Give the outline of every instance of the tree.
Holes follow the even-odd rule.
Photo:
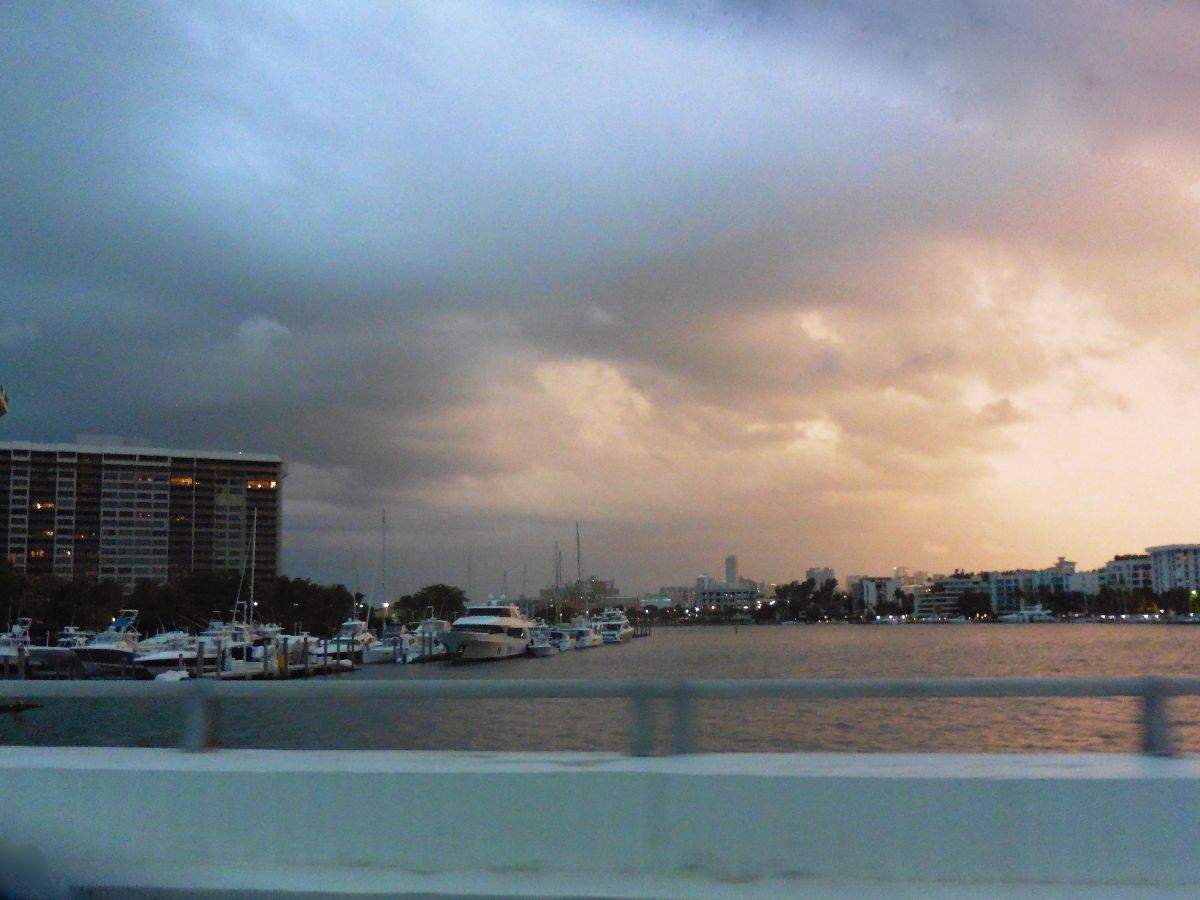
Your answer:
[[[435,613],[435,617],[449,619],[456,618],[466,606],[467,600],[465,592],[461,588],[439,583],[421,588],[408,598],[411,606],[422,614],[427,608],[432,607]]]
[[[18,614],[27,584],[27,577],[18,571],[8,559],[0,559],[0,601],[6,611],[6,622],[11,623]]]
[[[975,590],[966,590],[959,596],[958,607],[961,615],[968,618],[983,618],[990,617],[992,612],[990,595],[984,592]]]

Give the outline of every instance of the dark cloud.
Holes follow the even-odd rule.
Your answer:
[[[288,564],[320,578],[374,540],[374,508],[387,505],[411,553],[408,579],[447,580],[471,543],[493,582],[508,557],[547,577],[545,544],[579,518],[591,521],[598,561],[640,589],[683,577],[696,558],[756,547],[766,574],[795,575],[797,545],[869,569],[920,556],[923,547],[1015,546],[982,523],[938,535],[955,496],[993,503],[997,483],[1025,490],[1005,460],[1083,415],[1151,416],[1139,392],[1186,393],[1200,330],[1193,322],[1200,174],[1196,164],[1200,15],[1182,5],[914,3],[571,5],[69,4],[16,2],[4,8],[0,50],[7,63],[0,98],[0,377],[13,400],[6,435],[68,441],[78,432],[143,434],[160,443],[278,451],[295,464],[288,486]],[[915,536],[894,538],[897,508]],[[853,528],[861,550],[828,535]],[[1169,379],[1146,361],[1168,358]]]

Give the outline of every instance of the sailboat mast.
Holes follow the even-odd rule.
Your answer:
[[[380,591],[384,622],[381,628],[386,627],[387,593],[386,586],[386,509],[381,509],[381,543],[380,566]],[[369,617],[370,613],[368,610],[368,629],[369,627]]]
[[[253,512],[251,541],[250,544],[250,570],[249,593],[249,600],[245,616],[247,623],[247,628],[252,630],[253,624],[253,608],[255,603],[254,594],[254,589],[256,556],[257,508]]]
[[[577,567],[577,588],[583,601],[584,614],[586,615],[590,612],[589,608],[589,604],[583,592],[582,567],[581,545],[580,534],[580,527],[578,522],[576,522]]]

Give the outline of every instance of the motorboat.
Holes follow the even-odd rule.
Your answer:
[[[531,642],[530,625],[516,605],[508,602],[504,595],[497,597],[490,595],[486,603],[468,606],[464,615],[456,619],[449,629],[441,632],[437,638],[446,648],[452,659],[464,661],[496,660],[525,654]]]
[[[634,630],[623,610],[616,608],[610,608],[603,611],[600,621],[600,633],[604,643],[620,643],[633,638]]]
[[[392,663],[403,663],[410,652],[415,652],[414,646],[415,642],[413,634],[402,624],[393,622],[386,625],[382,631],[379,640],[363,651],[363,664]]]
[[[153,677],[160,672],[194,667],[197,638],[183,631],[166,631],[140,641],[136,653],[135,665],[137,677]]]
[[[62,627],[56,642],[56,646],[66,649],[73,649],[84,646],[96,636],[95,631],[80,629],[72,625]]]
[[[329,662],[335,660],[349,660],[355,662],[365,662],[369,656],[377,655],[375,648],[380,645],[380,639],[369,630],[366,622],[354,617],[342,623],[334,637],[309,650],[310,655],[316,661]]]
[[[451,629],[451,622],[435,616],[433,607],[427,607],[425,616],[410,633],[413,639],[410,650],[404,661],[411,662],[440,657],[448,655],[446,648],[439,639],[440,634]]]
[[[87,644],[72,651],[80,660],[86,673],[90,675],[121,673],[131,671],[134,665],[140,636],[135,627],[138,611],[131,609],[121,609],[113,619],[112,623]]]
[[[539,622],[530,629],[531,637],[527,653],[536,657],[542,657],[557,655],[560,651],[558,643],[551,640],[550,627],[544,623]]]
[[[566,652],[575,648],[575,640],[568,628],[561,626],[555,626],[550,628],[549,635],[549,640],[557,646],[560,652]]]
[[[599,646],[602,642],[602,638],[588,619],[581,617],[569,624],[562,626],[574,643],[575,649],[584,649],[590,647]]]

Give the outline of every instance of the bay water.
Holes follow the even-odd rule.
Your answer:
[[[440,663],[405,666],[381,665],[334,677],[346,679],[441,679],[802,678],[1200,676],[1200,627],[1096,624],[865,626],[823,625],[657,627],[649,638],[554,655],[463,666]],[[819,751],[886,752],[1132,752],[1138,750],[1140,703],[1135,699],[989,699],[841,700],[710,700],[694,703],[695,748],[700,751],[762,752]],[[297,703],[256,700],[221,706],[222,746],[309,749],[532,750],[625,751],[629,745],[630,703],[619,700],[310,700]],[[134,746],[172,746],[178,743],[184,716],[178,703],[150,700],[51,700],[40,709],[0,717],[0,744]],[[1183,752],[1200,751],[1200,699],[1172,699],[1169,709],[1175,741]],[[654,706],[659,750],[668,749],[671,709],[666,702]]]

